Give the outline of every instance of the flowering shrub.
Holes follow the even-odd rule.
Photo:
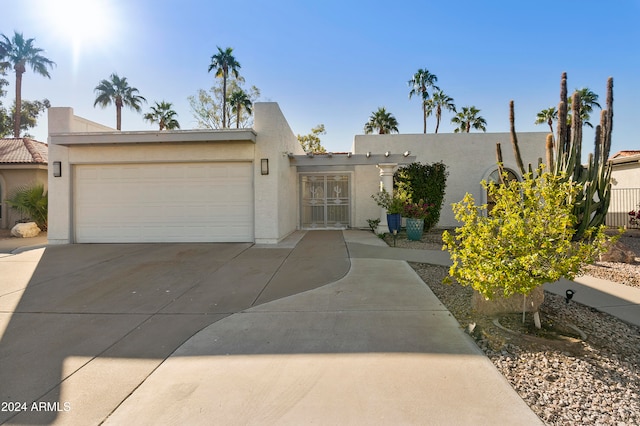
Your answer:
[[[628,213],[629,217],[629,221],[630,225],[635,226],[640,226],[640,206],[639,204],[639,208],[636,212],[636,210],[631,211]]]
[[[402,216],[407,218],[418,219],[425,219],[430,215],[430,211],[435,205],[424,202],[421,198],[418,203],[414,203],[410,202],[405,204],[403,208]]]

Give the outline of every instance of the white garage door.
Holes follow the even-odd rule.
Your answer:
[[[96,242],[253,242],[253,168],[251,162],[225,163],[179,163],[76,165],[74,180],[74,202],[75,241],[79,243]]]

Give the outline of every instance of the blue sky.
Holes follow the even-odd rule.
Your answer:
[[[409,100],[407,82],[418,68],[425,68],[438,76],[438,85],[455,100],[457,107],[476,105],[487,122],[487,132],[508,132],[508,100],[515,100],[517,131],[545,131],[546,127],[533,125],[537,111],[558,104],[560,74],[567,71],[570,90],[586,86],[599,95],[603,106],[607,77],[614,76],[614,128],[612,153],[625,149],[640,149],[640,138],[636,137],[637,101],[640,97],[640,0],[596,1],[492,1],[420,2],[399,0],[394,2],[329,0],[309,2],[275,0],[242,2],[193,0],[23,0],[17,3],[3,0],[0,32],[11,36],[15,29],[32,39],[56,65],[49,80],[28,71],[23,80],[23,99],[49,99],[53,106],[73,106],[76,115],[115,127],[115,108],[93,108],[95,86],[114,72],[126,77],[148,99],[144,112],[156,101],[172,101],[183,129],[196,128],[186,97],[213,85],[215,76],[206,72],[216,46],[232,47],[248,85],[256,85],[262,92],[261,100],[278,102],[294,133],[305,134],[321,122],[328,130],[322,142],[329,151],[349,151],[355,134],[360,134],[371,112],[383,106],[397,117],[400,133],[420,133],[423,127],[419,100]],[[123,130],[155,129],[135,112],[124,110]],[[445,112],[440,132],[452,132],[451,115]],[[46,119],[33,133],[38,140],[46,140]],[[13,100],[14,76],[11,72],[5,105]],[[591,152],[593,132],[585,131],[586,148]],[[432,116],[427,123],[429,134],[436,126]]]

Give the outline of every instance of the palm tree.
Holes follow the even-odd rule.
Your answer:
[[[252,114],[252,108],[253,104],[247,93],[241,89],[237,89],[231,93],[229,99],[229,103],[232,109],[232,112],[236,114],[236,128],[239,128],[240,123],[241,119],[241,114],[243,107],[248,114]]]
[[[229,72],[230,70],[237,79],[239,75],[238,71],[241,67],[232,54],[233,49],[230,46],[223,50],[218,46],[218,53],[211,57],[211,64],[209,65],[208,72],[210,72],[215,69],[215,77],[223,77],[223,106],[222,110],[223,114],[223,118],[222,122],[223,128],[228,127],[226,113],[226,104],[227,96],[226,85]]]
[[[141,112],[141,102],[147,102],[145,98],[137,94],[139,92],[137,88],[130,87],[127,81],[126,77],[120,78],[116,73],[112,73],[109,80],[101,80],[94,90],[97,94],[94,104],[94,106],[99,105],[104,108],[112,103],[116,105],[117,121],[117,130],[121,130],[121,113],[122,107],[126,105],[137,112]]]
[[[600,105],[597,101],[599,96],[589,89],[585,87],[576,90],[580,97],[580,117],[583,124],[593,128],[593,125],[589,122],[590,118],[590,115],[593,111],[594,106],[600,109],[602,109]],[[572,98],[568,98],[568,109],[571,110],[572,106]],[[568,114],[568,124],[570,124],[570,119],[571,115]]]
[[[2,33],[0,43],[0,61],[3,61],[3,66],[13,66],[16,74],[16,95],[15,100],[16,114],[14,114],[14,138],[20,138],[20,125],[22,106],[22,100],[21,96],[23,75],[28,64],[34,72],[44,77],[51,78],[48,69],[53,67],[55,63],[49,59],[40,54],[45,51],[32,45],[35,39],[25,39],[22,33],[15,31],[12,40]]]
[[[369,121],[365,124],[364,129],[365,134],[370,134],[376,131],[380,134],[399,133],[398,128],[398,123],[393,114],[387,112],[384,107],[381,107],[370,115]]]
[[[547,123],[550,128],[550,132],[553,134],[554,130],[553,129],[553,122],[557,120],[558,116],[557,111],[555,107],[549,107],[551,108],[544,109],[537,114],[535,124]]]
[[[172,108],[172,104],[164,101],[160,103],[156,101],[154,106],[151,107],[151,111],[144,115],[144,119],[152,123],[158,123],[160,132],[161,131],[166,129],[169,130],[179,129],[180,127],[179,123],[176,118],[177,114]]]
[[[451,120],[451,123],[459,125],[454,131],[455,133],[464,132],[469,133],[471,128],[478,130],[486,131],[486,121],[482,116],[478,116],[479,110],[474,106],[469,107],[462,107],[462,111],[457,113]]]
[[[435,108],[435,113],[437,122],[435,131],[436,135],[438,132],[440,121],[441,121],[442,109],[443,108],[449,111],[456,112],[456,108],[454,103],[454,99],[445,94],[441,89],[437,89],[433,94],[431,99],[427,101],[431,108],[431,109]]]
[[[419,69],[414,75],[412,79],[408,81],[408,84],[411,88],[409,95],[410,100],[415,95],[420,95],[422,103],[423,117],[423,133],[426,133],[426,124],[427,118],[430,114],[431,110],[428,108],[427,101],[430,97],[428,91],[430,88],[439,89],[435,84],[437,81],[437,76],[424,69]]]

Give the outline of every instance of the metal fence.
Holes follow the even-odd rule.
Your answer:
[[[611,189],[611,201],[605,221],[606,225],[610,227],[632,227],[629,221],[629,212],[638,210],[640,202],[640,188],[627,188],[623,189]]]

